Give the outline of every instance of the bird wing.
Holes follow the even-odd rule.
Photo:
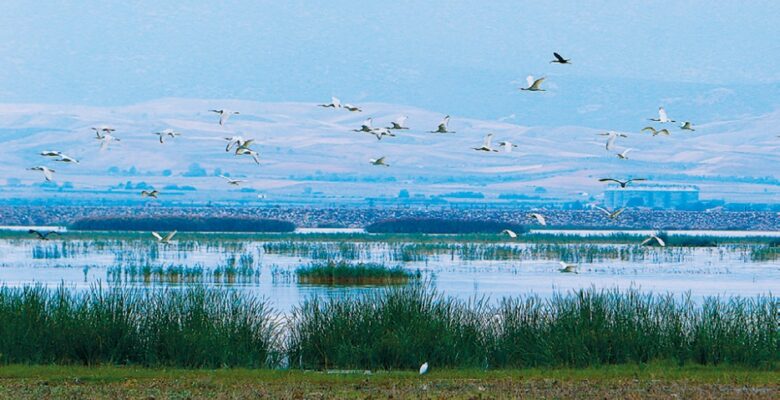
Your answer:
[[[177,232],[178,231],[174,230],[167,235],[164,240],[166,241],[170,241],[176,234]]]
[[[603,212],[607,215],[609,216],[611,215],[610,211],[607,210],[607,209],[600,207],[596,206],[595,208]]]
[[[489,149],[491,145],[492,137],[494,135],[490,134],[487,134],[484,138],[483,143],[483,147]]]
[[[613,178],[602,178],[598,180],[600,181],[599,182],[610,182],[622,183],[618,180]]]
[[[335,108],[341,108],[341,103],[339,99],[335,97],[331,97],[331,104],[333,104]]]
[[[53,174],[52,174],[54,171],[44,167],[42,170],[44,176],[47,181],[51,181],[53,178]]]
[[[445,116],[445,117],[442,121],[440,125],[441,126],[443,125],[444,128],[447,129],[450,118],[449,116]]]
[[[666,112],[664,108],[662,107],[660,107],[658,112],[659,116],[659,120],[662,122],[665,122],[669,120]]]
[[[554,52],[554,57],[560,62],[564,62],[566,61],[561,55],[556,52]]]
[[[384,163],[386,157],[385,156],[378,158],[375,162],[376,164],[380,164]]]
[[[610,135],[606,143],[606,150],[610,150],[616,139],[616,136],[614,135]]]
[[[40,232],[36,230],[31,229],[27,231],[29,232],[27,233],[34,234],[39,238],[42,239],[44,239],[44,237]]]
[[[541,83],[547,78],[543,77],[536,80],[535,80],[531,86],[532,89],[539,89],[541,84]]]
[[[253,151],[252,150],[251,154],[253,158],[256,163],[256,164],[260,164],[259,154],[257,152]]]
[[[666,129],[665,128],[658,131],[656,132],[659,134],[670,135],[670,132]]]
[[[529,88],[533,87],[534,82],[535,82],[533,77],[532,75],[528,75],[526,79],[528,85],[528,89]]]
[[[649,131],[655,134],[656,130],[656,129],[650,126],[644,128],[639,132]]]
[[[395,120],[395,123],[400,127],[405,127],[406,122],[408,118],[407,116],[401,116]]]
[[[368,127],[366,128],[372,129],[372,118],[368,118],[363,122],[363,126]]]
[[[627,156],[628,153],[634,149],[632,148],[627,148],[629,149],[625,149],[622,153],[622,154],[624,157]]]
[[[159,241],[161,241],[163,239],[161,235],[156,232],[154,232],[154,231],[150,233]]]
[[[653,236],[651,236],[643,240],[640,244],[642,246],[646,245],[647,244],[652,240],[654,239]]]
[[[222,112],[221,114],[220,112],[220,116],[219,123],[222,127],[229,117],[230,114],[226,112]]]
[[[633,179],[629,179],[626,183],[640,181],[645,181],[648,179],[642,178],[631,178]]]
[[[559,266],[560,264],[563,269],[568,269],[569,266],[565,263],[563,261],[559,261]]]
[[[655,240],[663,247],[667,246],[666,245],[665,241],[663,240],[659,237],[654,235]]]
[[[609,215],[613,218],[615,218],[622,214],[625,210],[626,208],[624,207],[616,211]]]

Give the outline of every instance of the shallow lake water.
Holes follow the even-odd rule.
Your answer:
[[[331,287],[298,284],[295,273],[297,267],[325,259],[376,262],[390,266],[401,265],[410,271],[418,271],[444,294],[465,299],[486,296],[493,300],[508,296],[534,294],[544,297],[560,292],[583,288],[633,288],[656,293],[691,294],[694,299],[709,296],[750,296],[780,293],[780,261],[776,258],[763,259],[754,255],[759,245],[730,245],[718,247],[682,248],[652,248],[623,244],[585,245],[581,244],[563,245],[504,243],[453,243],[429,246],[415,243],[351,242],[281,242],[218,240],[176,242],[168,245],[158,244],[151,240],[66,240],[0,239],[0,284],[12,287],[35,284],[83,289],[99,284],[107,288],[113,283],[111,276],[128,277],[122,270],[146,265],[194,268],[211,271],[221,266],[241,264],[255,272],[240,283],[215,283],[207,279],[207,284],[226,286],[248,291],[269,298],[277,309],[286,312],[309,296],[331,297],[352,295],[379,289],[375,287]],[[577,265],[578,274],[560,273],[560,259]],[[141,278],[127,285],[150,287],[183,285],[163,282],[144,283]]]

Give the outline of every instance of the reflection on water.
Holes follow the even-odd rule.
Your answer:
[[[298,284],[294,271],[299,266],[322,260],[350,260],[398,265],[413,271],[419,271],[445,293],[459,297],[488,296],[492,299],[530,293],[548,297],[555,291],[587,287],[606,288],[637,287],[647,291],[680,293],[690,291],[695,298],[709,295],[746,296],[776,292],[780,286],[780,261],[776,248],[746,244],[699,248],[655,248],[632,245],[606,244],[430,243],[337,242],[220,240],[186,241],[165,245],[146,240],[62,240],[0,239],[0,282],[11,287],[34,283],[84,288],[94,284],[167,285],[203,284],[241,288],[270,298],[278,309],[287,310],[309,296],[347,296],[377,289],[373,287],[328,287]],[[578,274],[561,274],[559,260],[578,265]]]

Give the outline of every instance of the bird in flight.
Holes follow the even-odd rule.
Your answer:
[[[450,119],[450,115],[446,115],[440,123],[435,131],[429,131],[429,133],[455,133],[455,131],[449,131],[448,128],[448,124]]]
[[[252,141],[253,140],[248,140],[242,145],[237,148],[234,155],[250,155],[258,165],[260,164],[259,153],[249,147]]]
[[[389,167],[390,165],[385,162],[385,156],[383,156],[377,159],[370,159],[369,161],[372,165],[379,166],[384,166]]]
[[[691,122],[689,121],[685,121],[680,127],[681,130],[684,130],[695,131]]]
[[[529,87],[524,88],[520,88],[520,90],[529,91],[545,91],[545,89],[541,89],[540,86],[542,82],[547,78],[543,77],[536,79],[535,80],[533,76],[529,75],[526,79],[528,86]]]
[[[531,213],[527,216],[531,219],[535,219],[540,225],[545,226],[547,225],[545,217],[539,213]]]
[[[605,213],[609,219],[614,220],[616,220],[626,209],[626,207],[621,208],[613,211],[610,211],[604,208],[598,207],[594,207],[597,209]]]
[[[141,196],[144,197],[148,197],[157,199],[159,194],[159,191],[157,190],[152,190],[150,191],[144,190],[142,191],[141,192]]]
[[[34,234],[41,240],[49,240],[49,236],[52,235],[60,235],[58,232],[54,231],[49,231],[43,232],[33,229],[29,229],[28,232],[30,234]]]
[[[54,161],[59,162],[70,163],[74,163],[78,164],[80,162],[74,158],[73,158],[62,153],[61,152],[59,156],[60,157],[59,159],[55,159]]]
[[[359,107],[346,103],[348,104],[344,104],[343,107],[344,108],[351,112],[362,112],[362,108],[361,110]]]
[[[42,172],[44,177],[46,181],[52,181],[53,179],[53,175],[56,171],[45,166],[35,166],[37,167],[32,167],[27,170],[39,171]]]
[[[100,126],[90,128],[96,132],[96,136],[99,140],[103,138],[105,134],[110,134],[116,130],[110,126],[106,125],[102,125]]]
[[[241,182],[242,183],[247,182],[244,180],[233,179],[223,175],[220,175],[218,176],[226,180],[228,184],[236,186],[239,186]]]
[[[233,136],[231,137],[225,137],[224,139],[228,142],[225,151],[228,152],[235,146],[240,147],[250,144],[254,140],[252,139],[246,139],[241,136]]]
[[[227,121],[231,115],[239,115],[240,113],[236,111],[232,111],[224,109],[211,109],[210,112],[212,112],[216,113],[220,116],[219,123],[220,126],[224,126],[224,125]]]
[[[103,150],[107,149],[109,145],[112,141],[116,141],[117,142],[121,141],[120,139],[110,134],[106,133],[100,137],[96,138],[101,141],[101,145],[100,149]]]
[[[517,145],[512,143],[508,141],[501,141],[500,143],[499,141],[499,146],[504,148],[504,151],[508,153],[511,152],[513,147],[518,147]]]
[[[555,58],[554,60],[550,61],[550,63],[569,64],[571,64],[570,59],[564,59],[559,53],[555,52],[553,54]]]
[[[509,229],[505,229],[500,232],[501,235],[505,235],[511,238],[517,238],[518,235],[513,231]]]
[[[663,107],[659,107],[658,112],[658,118],[651,118],[648,120],[653,121],[659,122],[661,123],[676,122],[675,120],[669,119],[667,114],[664,108]]]
[[[372,124],[373,118],[367,118],[361,125],[360,129],[353,129],[354,132],[366,132],[371,133],[371,132],[373,128]]]
[[[401,116],[392,122],[391,121],[391,126],[386,128],[389,129],[399,130],[410,129],[406,126],[406,122],[408,118],[407,116]]]
[[[560,260],[559,264],[561,267],[558,272],[565,273],[573,273],[577,274],[577,266],[573,264],[568,264]]]
[[[166,136],[172,138],[174,138],[181,135],[180,133],[175,131],[169,128],[159,132],[155,132],[154,134],[159,136],[159,141],[161,144],[164,143],[164,139]]]
[[[498,152],[498,150],[492,148],[492,147],[491,143],[493,134],[489,133],[484,137],[483,144],[482,143],[481,147],[478,147],[472,148],[477,151],[494,152]]]
[[[665,247],[666,245],[665,241],[660,238],[657,234],[651,234],[651,235],[642,241],[640,245],[644,246],[652,242],[653,241],[657,242],[661,247]]]
[[[623,150],[623,152],[616,154],[619,159],[628,159],[627,154],[634,149],[630,148],[626,148],[628,149]]]
[[[378,140],[381,140],[383,136],[388,136],[393,137],[397,136],[388,129],[390,128],[375,128],[371,130],[371,134],[375,135]]]
[[[648,126],[641,130],[641,132],[647,131],[651,132],[653,136],[656,136],[660,134],[665,135],[670,135],[670,132],[665,128],[660,130],[656,130],[654,127]]]
[[[327,104],[321,104],[317,105],[320,107],[329,108],[339,109],[337,108],[342,108],[342,105],[339,99],[335,97],[331,97],[331,103]]]
[[[62,155],[63,154],[59,151],[53,151],[45,150],[47,151],[43,151],[39,154],[42,156],[49,157],[58,157]]]
[[[625,138],[629,137],[625,134],[611,131],[610,132],[600,133],[597,135],[603,136],[607,136],[608,138],[606,144],[606,150],[611,150],[611,149],[618,137],[622,137]]]
[[[152,232],[151,234],[157,239],[158,243],[165,244],[170,244],[173,237],[174,237],[178,231],[174,230],[164,237],[160,235],[160,234],[156,232]]]
[[[617,179],[611,178],[602,178],[598,180],[600,181],[598,182],[613,182],[617,183],[622,187],[620,188],[624,188],[632,182],[642,181],[646,181],[646,179],[644,178],[634,178],[623,181]]]

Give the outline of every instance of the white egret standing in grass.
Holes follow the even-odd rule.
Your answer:
[[[41,171],[46,181],[52,181],[53,179],[53,175],[56,171],[45,166],[35,166],[37,167],[32,167],[27,170]]]
[[[422,375],[426,374],[427,373],[429,369],[429,365],[428,362],[426,362],[422,364],[419,370],[419,374]]]

